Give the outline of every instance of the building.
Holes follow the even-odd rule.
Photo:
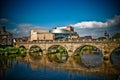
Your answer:
[[[59,27],[51,29],[49,32],[55,34],[55,39],[63,39],[74,38],[78,38],[80,36],[76,33],[78,32],[74,32],[74,28],[72,26],[68,26],[66,27]]]
[[[7,31],[6,30],[5,26],[2,26],[2,28],[0,32],[0,45],[12,45],[13,43],[13,37],[11,33]]]
[[[20,42],[25,42],[30,41],[29,38],[30,37],[21,37],[17,38],[13,38],[13,43]]]
[[[71,26],[67,26],[65,29],[65,30],[72,31],[74,32],[74,28]]]
[[[31,30],[30,34],[30,38],[31,40],[29,41],[38,41],[45,40],[49,41],[50,40],[54,40],[54,34],[47,32],[49,31],[43,30]]]
[[[75,34],[70,35],[69,34],[68,39],[78,39],[79,37],[79,36],[76,32]]]

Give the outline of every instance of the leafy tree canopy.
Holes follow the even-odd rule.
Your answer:
[[[106,37],[100,37],[97,39],[106,39]]]
[[[113,35],[112,38],[116,39],[120,38],[120,33],[117,33]]]

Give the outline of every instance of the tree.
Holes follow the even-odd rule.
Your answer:
[[[120,33],[117,33],[112,36],[113,39],[116,39],[120,38]]]
[[[99,37],[98,39],[100,40],[105,39],[107,38],[105,37]]]

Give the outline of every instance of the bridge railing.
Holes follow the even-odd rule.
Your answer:
[[[119,42],[120,44],[120,39],[101,39],[103,40],[95,39],[75,39],[67,40],[61,39],[63,40],[57,40],[43,41],[33,41],[21,42],[17,42],[18,44],[21,43],[54,43],[52,42],[57,43],[67,43],[78,42],[82,42],[80,43],[85,42],[83,43],[88,42],[92,42],[90,43],[94,42],[92,43],[99,42],[106,42],[104,43],[111,42]]]

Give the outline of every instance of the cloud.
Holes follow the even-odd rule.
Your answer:
[[[80,28],[75,28],[75,30],[79,35],[81,37],[88,36],[92,36],[93,38],[97,38],[101,36],[104,36],[104,33],[106,29],[102,28],[99,29],[95,28],[84,28],[78,29]]]
[[[112,19],[107,20],[108,25],[107,26],[107,27],[112,26],[116,26],[114,25],[120,24],[120,15],[118,16],[116,16]]]
[[[11,30],[8,30],[14,35],[12,36],[16,37],[29,36],[30,35],[30,31],[33,29],[43,29],[43,27],[37,25],[31,24],[18,24],[17,27]]]
[[[120,32],[120,15],[117,16],[116,15],[113,19],[109,19],[104,22],[90,21],[84,21],[76,24],[70,25],[73,26],[75,30],[80,36],[81,37],[86,36],[90,36],[90,35],[94,38],[103,37],[104,36],[104,32],[106,31],[110,34],[110,38],[111,37],[116,33]]]
[[[81,22],[70,26],[81,28],[97,28],[106,27],[107,25],[107,23],[98,22],[94,21],[84,21],[86,22]]]
[[[79,28],[102,28],[114,26],[120,23],[120,15],[119,15],[117,16],[116,16],[112,19],[107,20],[106,22],[102,22],[92,21],[85,21],[71,25],[71,26]]]
[[[24,23],[18,24],[9,20],[6,18],[0,18],[0,26],[4,26],[2,25],[6,26],[7,31],[8,31],[13,34],[14,37],[30,36],[28,35],[30,35],[30,31],[33,29],[44,29],[46,28],[38,25],[28,23]]]
[[[104,33],[106,29],[111,35],[111,36],[115,34],[116,32],[120,32],[120,15],[117,16],[116,15],[113,19],[109,19],[104,22],[92,21],[85,21],[70,25],[74,27],[76,33],[77,32],[80,36],[80,37],[87,36],[91,35],[93,38],[97,38],[101,36],[104,36]],[[5,18],[1,18],[0,21],[0,23],[8,23],[6,24],[5,24],[7,28],[8,31],[12,33],[14,37],[16,37],[29,36],[30,34],[30,30],[35,29],[43,29],[48,30],[48,28],[46,27],[41,27],[43,26],[27,23],[17,24],[13,22],[12,22],[9,20]]]
[[[1,18],[0,21],[0,23],[7,23],[9,20],[5,18]]]

